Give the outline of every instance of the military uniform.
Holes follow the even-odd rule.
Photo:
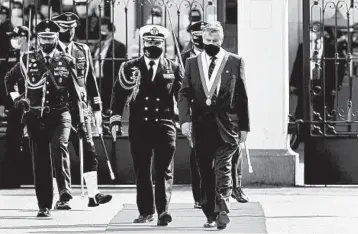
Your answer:
[[[92,111],[100,115],[101,115],[102,105],[100,94],[97,84],[93,66],[92,56],[89,48],[86,44],[75,42],[71,40],[66,44],[60,41],[57,47],[59,51],[62,51],[70,55],[75,59],[77,75],[76,80],[80,88],[82,101],[85,105],[83,109],[86,131],[86,136],[84,140],[84,178],[87,184],[88,194],[90,198],[89,206],[98,206],[99,203],[102,204],[111,200],[112,196],[102,194],[98,191],[97,182],[97,173],[98,163],[96,150],[92,135],[92,127],[91,125],[93,117]],[[66,12],[52,19],[60,25],[65,31],[73,29],[77,26],[76,20],[79,19],[77,15],[70,12]],[[70,138],[77,155],[79,155],[79,139],[77,134],[73,130]],[[70,180],[64,179],[60,177],[57,181],[60,193],[65,188],[70,185]],[[65,174],[69,175],[68,167],[65,166],[59,169]],[[72,122],[74,126],[79,123]],[[60,161],[57,165],[61,165]]]
[[[49,55],[41,51],[28,53],[20,58],[20,62],[8,73],[5,79],[6,87],[9,94],[16,93],[16,85],[18,85],[18,89],[21,96],[15,99],[15,105],[25,111],[25,121],[28,131],[32,156],[36,195],[38,200],[39,212],[38,217],[48,217],[53,201],[53,184],[52,158],[69,159],[68,142],[71,126],[71,119],[70,110],[78,104],[79,96],[78,88],[76,88],[73,77],[76,73],[72,58],[54,49]],[[36,26],[36,32],[54,33],[59,29],[58,25],[50,21],[43,21]],[[28,71],[26,65],[28,61]],[[56,174],[61,172],[55,171]]]
[[[110,120],[111,126],[119,124],[125,105],[129,103],[129,133],[130,147],[135,169],[137,189],[137,204],[140,215],[140,217],[133,222],[141,222],[152,221],[152,216],[155,212],[155,206],[159,216],[158,221],[158,225],[167,225],[171,220],[167,212],[170,200],[173,182],[173,157],[175,152],[176,142],[176,128],[174,122],[174,97],[180,89],[183,72],[175,63],[163,57],[155,60],[153,66],[157,65],[156,72],[151,73],[150,62],[146,55],[142,57],[126,62],[121,65],[117,81],[115,83],[112,94],[112,103],[111,107],[112,115]],[[168,29],[159,26],[147,25],[142,28],[143,34],[147,33],[148,37],[157,36],[162,38],[166,37],[161,32]],[[152,151],[154,151],[154,165],[156,174],[155,199],[154,198],[151,177],[151,169]]]

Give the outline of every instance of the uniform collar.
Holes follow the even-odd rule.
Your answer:
[[[41,51],[44,58],[49,57],[52,59],[56,50],[55,48],[50,54],[46,54],[45,52]]]
[[[64,52],[66,52],[66,47],[70,48],[69,49],[70,54],[72,51],[73,45],[73,41],[72,41],[66,46],[63,42],[59,41],[59,44],[63,51]]]
[[[150,61],[154,61],[155,62],[154,67],[156,67],[160,64],[159,63],[161,57],[157,58],[159,59],[152,60],[148,58],[145,56],[144,55],[144,60],[147,67],[149,70],[150,66],[149,65]]]

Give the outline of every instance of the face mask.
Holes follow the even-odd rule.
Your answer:
[[[159,47],[155,46],[150,46],[148,47],[144,47],[144,55],[149,58],[154,59],[156,59],[160,57],[163,51],[163,49]]]
[[[56,47],[57,43],[55,42],[56,43],[51,43],[41,44],[40,46],[43,52],[47,54],[50,54]]]
[[[10,42],[11,42],[11,46],[15,49],[17,49],[17,50],[21,48],[21,44],[19,39],[11,39]]]
[[[15,17],[21,17],[22,15],[22,11],[23,10],[16,8],[12,10],[12,16]]]
[[[193,36],[193,43],[196,48],[200,49],[204,49],[203,39],[202,36]]]
[[[59,35],[59,40],[63,42],[68,42],[68,43],[72,41],[74,37],[74,33],[73,30],[68,30],[64,32],[60,32]]]
[[[220,51],[220,47],[212,44],[204,44],[204,48],[206,52],[209,56],[215,56]]]
[[[86,6],[82,5],[78,6],[76,6],[76,11],[78,15],[80,18],[84,18],[86,15]]]

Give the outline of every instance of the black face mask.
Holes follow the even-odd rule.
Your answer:
[[[64,32],[60,32],[59,35],[59,40],[63,42],[67,42],[68,43],[72,41],[74,37],[74,34],[72,30],[68,30]]]
[[[144,52],[145,56],[152,59],[156,59],[160,57],[163,51],[163,49],[159,47],[155,46],[150,46],[148,47],[144,47]]]
[[[42,44],[40,45],[42,49],[43,52],[47,54],[50,54],[56,47],[57,43],[45,43],[47,44]]]
[[[202,36],[196,36],[194,37],[193,35],[193,42],[196,48],[200,49],[204,49],[203,39]]]
[[[206,52],[209,56],[215,56],[220,51],[220,47],[212,44],[204,44],[204,48]]]

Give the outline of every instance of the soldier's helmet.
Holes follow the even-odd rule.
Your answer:
[[[168,29],[159,25],[147,25],[142,27],[141,27],[139,32],[140,36],[143,40],[152,41],[163,41],[168,37],[170,33]]]
[[[39,40],[40,49],[44,52],[48,54],[52,52],[56,47],[58,39],[58,34],[60,30],[60,28],[57,23],[54,22],[50,20],[43,20],[37,25],[35,29],[37,36]]]

